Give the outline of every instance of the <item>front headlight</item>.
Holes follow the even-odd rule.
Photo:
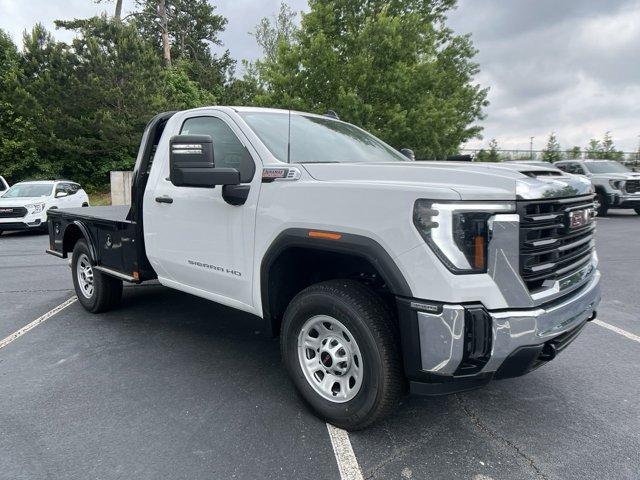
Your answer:
[[[497,213],[515,213],[515,202],[440,202],[423,199],[418,199],[414,205],[413,220],[418,232],[448,269],[455,273],[461,274],[468,273],[484,273],[487,269],[487,248],[490,238],[489,219]]]
[[[625,184],[625,181],[623,180],[609,180],[609,183],[612,188],[618,190],[622,190]]]
[[[34,204],[26,205],[25,207],[30,214],[34,214],[43,212],[44,211],[45,203],[38,203]]]

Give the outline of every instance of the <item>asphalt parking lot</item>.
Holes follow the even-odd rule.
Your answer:
[[[280,364],[278,342],[260,335],[261,325],[252,317],[154,284],[126,288],[122,308],[99,316],[87,314],[76,301],[0,349],[0,479],[337,479],[341,476],[326,425],[311,414],[299,399]],[[613,210],[609,218],[599,219],[597,241],[603,279],[603,300],[597,318],[632,335],[628,336],[591,322],[574,344],[551,363],[524,377],[496,382],[481,390],[438,398],[406,397],[395,416],[363,432],[348,434],[364,479],[640,479],[640,324],[637,313],[640,306],[640,216]],[[67,262],[44,254],[48,237],[34,234],[10,234],[0,238],[0,341],[74,296]]]

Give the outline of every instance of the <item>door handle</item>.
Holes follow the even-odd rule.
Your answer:
[[[171,204],[173,203],[173,199],[171,197],[165,196],[160,196],[162,197],[157,197],[156,196],[155,201],[159,203],[164,203]]]

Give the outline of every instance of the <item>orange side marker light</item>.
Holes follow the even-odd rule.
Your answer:
[[[331,240],[339,240],[342,238],[342,234],[333,232],[315,231],[311,230],[308,232],[308,236],[312,238],[319,238]]]

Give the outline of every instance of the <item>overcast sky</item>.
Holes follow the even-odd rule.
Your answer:
[[[501,148],[528,149],[530,136],[534,136],[534,149],[542,148],[550,132],[555,130],[563,147],[584,146],[592,136],[601,138],[605,131],[611,130],[617,147],[634,152],[638,146],[640,129],[640,0],[461,0],[449,23],[458,33],[471,33],[479,53],[477,60],[482,68],[477,80],[481,85],[490,87],[490,101],[484,126],[484,140],[469,142],[468,147],[486,145],[491,138],[496,138]],[[113,7],[109,4],[95,4],[90,0],[0,0],[0,26],[17,39],[21,39],[21,32],[39,20],[53,30],[53,19],[83,18]],[[263,16],[271,15],[277,11],[280,0],[214,0],[219,12],[227,17],[230,22],[221,38],[234,57],[252,59],[259,55],[258,46],[248,33]],[[289,4],[296,10],[306,10],[307,0],[289,0]],[[68,32],[56,31],[55,36],[62,40],[70,40]],[[125,10],[132,4],[132,0],[125,0]]]

